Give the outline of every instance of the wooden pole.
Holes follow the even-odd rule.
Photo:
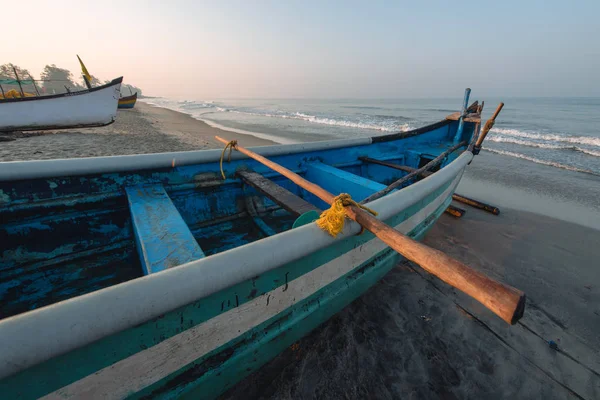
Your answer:
[[[484,127],[475,144],[474,149],[474,154],[478,154],[481,148],[482,143],[485,138],[495,123],[495,120],[504,106],[503,101],[498,106],[491,118],[487,121]]]
[[[473,150],[475,146],[475,144],[478,139],[480,133],[481,123],[479,122],[477,122],[474,129],[473,135],[470,142],[468,147],[467,150],[473,152]]]
[[[479,119],[479,122],[476,123],[472,137],[467,150],[473,152],[473,149],[477,140],[479,136],[481,127],[481,123]],[[481,118],[481,114],[484,106],[484,101],[482,101],[481,105],[478,105],[477,109],[476,113],[480,116],[478,117]]]
[[[461,218],[466,212],[465,210],[451,205],[449,205],[445,212],[457,218]]]
[[[397,180],[380,191],[373,194],[369,196],[365,199],[361,201],[361,204],[367,203],[375,200],[387,194],[393,190],[399,187],[411,179],[434,167],[439,164],[450,154],[458,149],[462,147],[467,146],[467,142],[463,141],[453,146],[422,167]]]
[[[460,202],[485,211],[495,215],[499,215],[500,211],[497,207],[486,204],[478,201],[455,193],[453,196],[453,200]]]
[[[31,75],[29,73],[29,76],[31,80],[38,97],[40,96],[40,94],[36,84],[35,85],[35,81]]]
[[[19,76],[18,75],[16,69],[13,64],[12,68],[14,72],[17,82],[21,92],[22,97],[24,98],[25,96],[20,80]]]
[[[453,196],[453,200],[454,200],[491,213],[495,215],[499,215],[500,211],[497,207],[480,202],[455,193]],[[417,171],[417,169],[411,167],[395,164],[366,157],[359,157],[359,159],[365,162],[376,164],[399,170],[410,173]],[[453,206],[448,206],[450,207],[445,211],[460,218],[465,211]],[[423,171],[418,174],[423,177],[432,176],[433,172],[427,171]],[[462,213],[459,217],[457,210],[461,210]],[[456,209],[451,211],[450,208]]]
[[[359,160],[365,162],[384,166],[409,173],[414,172],[416,168],[395,164],[385,161],[374,159],[367,157],[359,157]],[[428,171],[423,171],[419,176],[427,177],[433,173]]]
[[[347,216],[375,235],[393,249],[409,260],[419,265],[445,282],[469,295],[481,303],[505,321],[511,324],[516,323],[523,315],[525,304],[525,294],[519,290],[503,284],[488,277],[481,273],[470,268],[440,251],[431,248],[404,235],[380,221],[370,214],[355,206],[351,205],[345,207]],[[310,192],[329,204],[333,203],[335,196],[317,185],[305,179],[286,168],[269,160],[264,157],[238,145],[234,145],[235,149],[286,177],[299,186]],[[216,135],[217,140],[226,144],[231,142]]]
[[[1,85],[0,86],[0,90],[2,94],[3,98],[5,98],[5,93]]]

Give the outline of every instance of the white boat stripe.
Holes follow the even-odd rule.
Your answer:
[[[362,264],[387,247],[381,240],[375,238],[312,271],[307,273],[288,283],[288,287],[285,292],[278,288],[217,316],[166,340],[148,349],[144,350],[47,395],[43,399],[86,398],[121,399],[157,382],[186,365],[198,359],[273,317],[328,285]],[[411,217],[395,227],[399,232],[408,233],[428,217],[453,193],[462,175],[461,172],[446,190],[434,200]]]

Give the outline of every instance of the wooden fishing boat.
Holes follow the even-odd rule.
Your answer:
[[[80,91],[45,96],[33,97],[9,98],[0,100],[0,132],[11,131],[44,130],[103,126],[115,122],[122,76],[104,85]]]
[[[6,398],[121,398],[125,397],[172,398],[211,398],[217,396],[357,298],[403,258],[396,250],[474,297],[512,324],[523,314],[524,294],[494,281],[417,242],[447,208],[464,171],[473,158],[474,141],[479,131],[479,114],[468,114],[464,106],[461,115],[409,132],[374,137],[256,148],[254,152],[234,143],[230,162],[222,162],[224,151],[218,150],[78,159],[0,163],[0,319],[0,392]],[[363,205],[378,213],[377,219],[354,205],[342,204],[341,209],[364,226],[350,221],[335,239],[312,222],[332,198],[330,193],[349,193],[355,201],[370,199]]]
[[[135,104],[137,100],[137,91],[136,93],[129,96],[121,97],[118,102],[118,108],[121,109],[125,109],[134,108]]]

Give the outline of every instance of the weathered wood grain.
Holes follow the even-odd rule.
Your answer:
[[[238,171],[237,174],[248,184],[288,211],[296,216],[300,215],[311,210],[320,211],[317,207],[297,196],[291,192],[259,174],[251,171]]]

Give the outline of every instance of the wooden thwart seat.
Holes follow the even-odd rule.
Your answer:
[[[183,219],[162,186],[161,184],[152,186],[136,187],[125,188],[130,208],[136,244],[141,263],[146,275],[160,271],[205,257],[203,252]]]
[[[245,183],[251,186],[264,195],[294,215],[299,216],[309,211],[313,211],[322,212],[317,207],[261,175],[255,172],[249,171],[238,171],[237,175],[241,177]]]

